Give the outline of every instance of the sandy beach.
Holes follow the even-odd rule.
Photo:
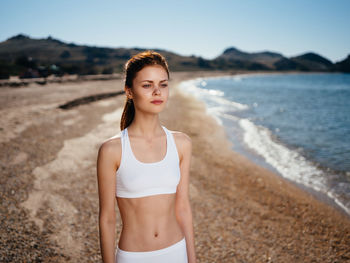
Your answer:
[[[75,99],[105,93],[121,91],[123,87],[122,79],[59,83],[45,85],[31,84],[22,88],[0,87],[0,158],[1,162],[0,193],[1,197],[0,208],[0,262],[101,262],[98,238],[98,202],[96,172],[96,160],[98,148],[102,141],[120,132],[119,123],[124,101],[123,94],[64,110],[58,107]],[[199,262],[350,262],[350,219],[334,207],[318,199],[268,170],[259,166],[232,150],[233,145],[227,139],[224,128],[218,125],[214,118],[206,114],[204,103],[180,92],[177,86],[181,81],[199,77],[229,75],[243,72],[172,72],[170,84],[170,97],[166,110],[160,114],[162,124],[171,130],[178,130],[186,133],[192,138],[193,148],[190,183],[190,194],[194,223],[196,252]],[[121,230],[121,219],[117,211],[117,240]]]

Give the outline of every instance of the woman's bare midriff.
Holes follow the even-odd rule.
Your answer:
[[[141,252],[161,249],[172,245],[181,240],[184,236],[180,226],[176,220],[175,207],[175,194],[159,194],[161,195],[156,195],[138,198],[123,198],[117,197],[117,201],[123,225],[118,244],[118,246],[121,250],[130,251],[137,251]]]

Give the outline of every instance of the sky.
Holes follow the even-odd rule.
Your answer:
[[[191,55],[200,56],[207,59],[212,59],[220,55],[226,48],[233,47],[246,52],[270,51],[280,53],[287,57],[297,56],[307,52],[314,52],[321,55],[334,62],[345,59],[350,52],[350,1],[344,0],[229,0],[186,0],[169,1],[163,0],[135,0],[131,1],[107,0],[62,0],[58,1],[36,0],[1,0],[0,7],[0,42],[20,33],[27,35],[33,38],[45,38],[50,36],[65,42],[103,47],[123,47],[130,48],[135,47],[147,49],[163,49],[187,56]]]

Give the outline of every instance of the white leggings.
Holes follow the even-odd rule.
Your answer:
[[[127,251],[121,250],[117,245],[116,253],[116,257],[115,262],[118,263],[188,263],[185,236],[183,239],[172,245],[162,249],[150,251],[135,252],[133,251]]]

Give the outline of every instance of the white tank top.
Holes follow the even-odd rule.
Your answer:
[[[122,153],[120,165],[116,173],[116,196],[120,197],[131,198],[143,197],[160,194],[176,193],[177,186],[180,180],[180,174],[179,157],[174,138],[171,132],[165,127],[161,125],[166,134],[167,146],[166,156],[161,161],[150,163],[143,163],[136,159],[131,148],[127,128],[123,129],[121,132],[121,137]]]

